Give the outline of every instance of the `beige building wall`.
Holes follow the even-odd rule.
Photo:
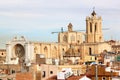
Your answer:
[[[6,50],[4,49],[0,49],[0,57],[6,57]]]
[[[0,64],[3,64],[5,62],[6,56],[6,50],[4,49],[0,49]]]
[[[81,49],[82,53],[81,51],[82,55],[82,59],[85,61],[86,61],[89,60],[85,57],[87,56],[97,56],[103,52],[104,50],[111,51],[112,49],[111,50],[111,45],[108,44],[108,43],[102,42],[104,43],[84,43],[81,45]],[[87,59],[88,60],[86,60],[86,59]]]
[[[68,48],[68,44],[64,44],[52,43],[34,43],[34,54],[44,54],[46,59],[47,58],[59,59],[62,55]]]
[[[86,65],[62,65],[58,66],[58,72],[61,72],[63,68],[71,68],[73,72],[74,75],[78,75],[83,74],[86,72]]]
[[[25,53],[24,58],[25,63],[32,62],[30,63],[35,63],[36,59],[36,54],[44,54],[45,58],[48,59],[57,59],[63,61],[64,59],[63,57],[65,54],[70,48],[70,47],[74,49],[72,50],[75,50],[75,52],[79,52],[80,54],[81,55],[76,57],[80,57],[81,61],[86,61],[86,59],[90,59],[91,58],[86,58],[86,56],[90,56],[90,57],[94,55],[98,55],[104,51],[104,50],[111,51],[111,46],[107,43],[103,41],[102,26],[102,18],[96,15],[95,11],[93,11],[91,15],[91,16],[86,18],[86,33],[78,32],[73,30],[73,26],[70,22],[68,25],[68,31],[62,32],[61,31],[58,35],[58,43],[42,42],[37,42],[27,41],[23,36],[20,38],[18,38],[16,37],[7,44],[6,43],[7,48],[6,46],[7,55],[6,58],[6,62],[11,63],[11,58],[17,58],[16,54],[15,53],[15,45],[19,44],[24,47]],[[84,37],[85,37],[85,41],[84,42]],[[14,61],[13,64],[15,61],[14,59]],[[74,57],[73,55],[72,57]],[[86,35],[86,38],[85,36]]]
[[[48,78],[57,74],[58,67],[54,65],[48,65],[42,64],[41,67],[41,80],[46,80]]]
[[[96,15],[95,11],[92,12],[90,17],[86,17],[86,42],[89,42],[87,43],[92,42],[94,43],[95,42],[103,42],[103,38],[102,29],[102,18],[101,17]]]
[[[58,53],[58,47],[59,49],[58,44],[52,43],[40,43],[42,42],[34,43],[33,41],[34,47],[34,54],[44,54],[46,58],[58,58],[59,54]]]
[[[85,62],[95,62],[96,61],[95,56],[85,56]]]
[[[68,31],[59,33],[58,36],[58,42],[61,43],[75,44],[79,44],[83,43],[84,37],[83,33],[81,32],[73,31],[73,29],[70,29],[73,27],[71,23],[69,23],[68,27]]]

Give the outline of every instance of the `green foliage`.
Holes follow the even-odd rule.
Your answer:
[[[120,56],[117,56],[116,59],[116,61],[120,61]]]

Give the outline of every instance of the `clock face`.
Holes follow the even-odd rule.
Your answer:
[[[24,56],[25,55],[25,51],[23,46],[21,44],[17,44],[16,46],[15,44],[15,53],[18,58],[19,56],[19,58]]]

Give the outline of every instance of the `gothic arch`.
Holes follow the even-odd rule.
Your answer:
[[[67,36],[65,34],[63,37],[63,41],[66,42],[67,42]]]
[[[46,57],[47,59],[48,57],[48,49],[46,45],[44,48],[44,53]]]
[[[93,48],[89,47],[89,55],[92,55],[92,49]]]
[[[95,23],[95,32],[97,32],[97,23]]]
[[[55,45],[53,48],[52,54],[52,58],[57,58],[57,49]]]
[[[92,23],[90,23],[90,31],[92,34]]]
[[[65,54],[65,50],[66,49],[62,48],[62,56],[66,55]]]
[[[36,46],[35,45],[34,52],[35,53],[37,53],[38,50]]]
[[[73,35],[71,35],[71,41],[75,41],[75,36]]]

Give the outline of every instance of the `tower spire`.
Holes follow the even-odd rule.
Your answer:
[[[93,8],[93,12],[91,14],[92,16],[96,15],[95,8],[94,6]]]

